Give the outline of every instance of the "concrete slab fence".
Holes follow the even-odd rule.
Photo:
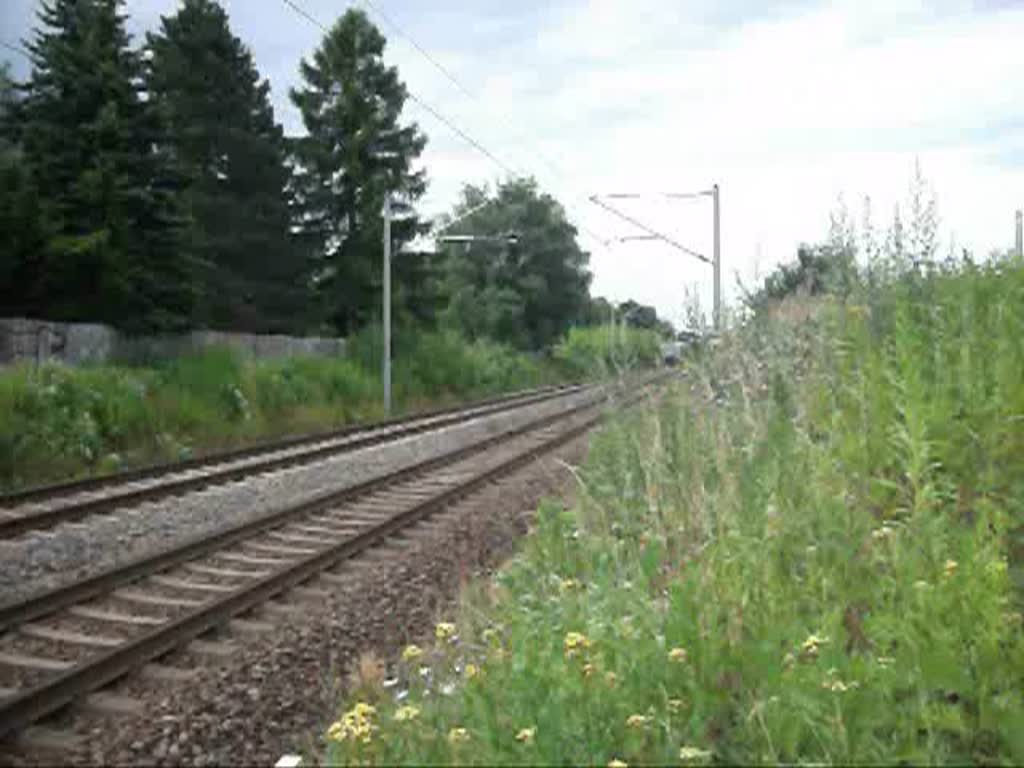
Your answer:
[[[202,330],[193,331],[187,334],[137,337],[124,335],[109,326],[90,323],[68,323],[19,318],[0,318],[0,366],[21,363],[61,362],[70,365],[97,363],[144,363],[192,354],[209,347],[224,346],[235,349],[247,357],[262,359],[302,356],[343,357],[346,350],[343,338],[251,334]]]

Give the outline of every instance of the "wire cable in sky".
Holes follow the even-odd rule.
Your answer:
[[[472,100],[482,104],[482,99],[463,84],[453,73],[426,50],[411,34],[407,32],[387,14],[372,0],[360,0],[369,10],[378,16],[413,47],[463,94]],[[567,182],[566,173],[559,166],[536,147],[526,147],[525,142],[512,142],[528,149],[563,182]],[[585,231],[593,238],[605,245],[611,241],[581,227]],[[500,114],[508,124],[515,124],[513,120],[506,114]],[[573,196],[581,200],[586,200],[585,195],[576,192]],[[519,172],[520,176],[526,175]]]
[[[463,140],[512,177],[524,177],[523,173],[516,171],[500,159],[490,150],[438,110],[406,87],[407,96]],[[330,31],[326,26],[292,0],[282,0],[285,4],[311,23],[326,33]],[[466,89],[441,65],[431,57],[417,44],[413,43],[417,50],[436,66],[470,98],[477,99]],[[411,42],[411,38],[367,0],[362,0],[404,37]],[[611,241],[578,224],[578,228],[606,247]]]
[[[6,49],[19,54],[23,56],[27,59],[31,60],[31,54],[20,46],[12,44],[2,40],[0,40],[0,46]]]
[[[702,254],[688,248],[672,238],[664,234],[653,229],[647,225],[632,217],[603,202],[595,195],[590,197],[590,201],[603,209],[643,230],[648,234],[667,243],[680,250],[708,264],[712,264],[712,261]]]

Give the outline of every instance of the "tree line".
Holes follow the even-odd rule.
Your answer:
[[[448,327],[537,350],[550,344],[571,325],[604,321],[603,306],[589,295],[588,257],[560,205],[529,179],[511,179],[492,189],[467,185],[449,220],[489,203],[456,224],[458,232],[485,239],[412,254],[409,245],[431,227],[415,213],[428,181],[419,161],[427,140],[418,125],[402,118],[408,94],[396,68],[384,64],[385,38],[361,10],[350,9],[332,26],[310,58],[300,61],[300,84],[288,93],[302,117],[306,135],[288,138],[273,114],[269,82],[260,76],[249,48],[232,32],[226,11],[214,0],[186,0],[135,48],[127,32],[122,0],[43,0],[32,39],[26,42],[32,70],[24,83],[13,83],[5,66],[0,75],[0,300],[5,315],[107,323],[130,333],[179,331],[196,327],[259,332],[351,334],[380,316],[382,207],[386,195],[397,201],[393,225],[395,314],[400,323]],[[635,311],[630,322],[658,322]]]

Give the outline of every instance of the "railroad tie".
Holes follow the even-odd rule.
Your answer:
[[[269,571],[256,570],[246,571],[239,570],[218,568],[201,564],[187,563],[184,568],[195,573],[212,576],[219,578],[257,579],[265,577],[269,575]]]
[[[218,552],[214,555],[219,559],[226,560],[243,564],[259,566],[269,566],[273,567],[285,565],[290,561],[280,558],[267,558],[250,556],[241,553],[227,552]]]
[[[218,660],[229,658],[236,654],[238,650],[238,646],[234,643],[198,640],[194,640],[187,645],[187,650],[200,656],[204,656]]]
[[[115,598],[137,604],[171,608],[195,608],[202,605],[202,601],[179,598],[175,598],[150,594],[133,589],[117,589],[112,594]]]
[[[156,575],[149,578],[152,583],[171,588],[177,589],[198,591],[207,593],[224,594],[230,593],[235,591],[237,587],[199,582],[195,582],[168,576]]]
[[[141,672],[142,676],[152,681],[159,682],[184,683],[193,681],[198,675],[197,669],[187,669],[154,663],[148,663],[142,667]]]
[[[145,704],[141,699],[100,691],[86,696],[80,703],[76,704],[76,708],[87,713],[104,716],[138,716],[145,710]]]
[[[18,631],[25,636],[74,645],[99,648],[107,648],[116,647],[124,642],[124,638],[115,636],[91,634],[60,630],[40,624],[27,624],[18,627]]]
[[[294,547],[256,542],[244,542],[242,546],[249,548],[258,552],[264,552],[272,555],[279,554],[291,557],[304,557],[313,555],[317,553],[317,549]]]
[[[12,653],[0,652],[0,664],[16,668],[55,672],[67,670],[74,666],[74,662],[64,660]]]
[[[276,628],[272,623],[248,619],[233,619],[228,622],[228,628],[232,631],[241,634],[259,635],[273,632]]]
[[[134,626],[158,626],[164,623],[163,619],[147,616],[138,616],[111,611],[106,611],[84,606],[74,606],[68,609],[68,613],[79,618],[117,624],[122,624]]]

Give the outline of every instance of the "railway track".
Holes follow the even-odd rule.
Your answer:
[[[230,643],[202,638],[214,634],[240,635],[260,628],[244,616],[282,594],[292,601],[329,599],[331,583],[345,580],[333,570],[341,563],[591,429],[604,415],[605,393],[596,391],[580,403],[468,446],[348,489],[323,496],[157,555],[110,569],[91,578],[0,608],[0,742],[139,669],[162,669],[153,662],[180,648],[230,654]],[[620,403],[626,405],[644,396],[642,390]]]
[[[449,408],[366,425],[356,425],[329,432],[263,444],[177,463],[160,465],[77,481],[33,488],[0,497],[0,540],[10,539],[28,532],[48,529],[63,523],[78,521],[97,514],[105,514],[120,508],[235,481],[328,458],[406,437],[456,425],[474,419],[584,392],[588,387],[581,385],[542,387],[464,406]]]
[[[297,600],[329,598],[328,591],[302,585],[343,579],[331,569],[355,555],[592,428],[603,416],[604,393],[599,392],[558,414],[546,416],[451,453],[220,532],[214,536],[99,573],[95,577],[0,608],[0,740],[9,737],[115,681],[178,648],[201,644],[208,650],[219,643],[200,639],[211,632],[250,632],[254,625],[241,617],[267,601],[287,593]]]

